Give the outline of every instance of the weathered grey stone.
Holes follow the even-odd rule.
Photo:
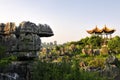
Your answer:
[[[20,22],[19,28],[20,26],[20,33],[28,33],[26,32],[30,33],[34,33],[37,34],[38,30],[38,26],[37,25],[33,23],[28,21],[29,22],[25,22],[25,21],[21,23]]]
[[[0,34],[4,34],[5,30],[4,32],[5,24],[4,23],[0,23]]]
[[[102,70],[102,75],[105,76],[106,76],[111,79],[114,78],[112,79],[118,80],[116,79],[115,78],[119,77],[120,71],[119,67],[117,65],[119,62],[117,58],[115,56],[111,55],[106,59],[105,67],[103,71]]]
[[[107,65],[108,64],[112,64],[116,65],[119,61],[118,62],[118,58],[114,57],[116,56],[110,55],[106,60]]]
[[[33,23],[28,21],[29,22],[24,22],[26,21],[22,22],[17,28],[14,23],[6,23],[8,24],[1,23],[0,26],[0,45],[2,45],[6,47],[6,53],[7,55],[11,53],[13,54],[11,55],[16,55],[18,61],[14,62],[13,62],[9,65],[8,66],[3,68],[3,67],[0,66],[0,80],[31,80],[31,75],[30,75],[32,71],[31,72],[32,68],[31,70],[32,67],[31,64],[33,64],[33,62],[31,63],[28,62],[34,59],[33,58],[37,57],[38,53],[39,49],[40,51],[41,45],[41,41],[40,37],[48,37],[53,36],[53,33],[51,29],[48,25],[44,24],[46,25],[41,25],[37,26],[37,25]]]
[[[100,55],[100,49],[93,49],[93,54],[96,55]]]
[[[120,70],[117,66],[113,65],[109,65],[105,67],[103,71],[103,75],[109,77],[110,78],[114,78],[120,74]]]
[[[20,34],[20,35],[18,39],[16,40],[18,40],[17,47],[18,45],[18,50],[16,51],[36,51],[40,50],[41,45],[41,41],[38,35],[34,34],[27,34],[24,33]]]
[[[39,27],[38,34],[40,37],[49,37],[54,35],[52,30],[49,25],[45,24],[44,25],[40,24],[37,26]]]
[[[6,51],[14,53],[18,52],[16,53],[21,54],[22,52],[26,52],[27,55],[30,51],[31,52],[35,55],[37,55],[33,53],[36,51],[39,51],[41,47],[41,41],[40,37],[48,37],[53,36],[53,32],[49,26],[45,24],[46,25],[39,24],[38,26],[34,23],[28,21],[24,21],[23,23],[22,21],[18,27],[15,26],[15,23],[5,23],[7,24],[1,23],[0,26],[0,42],[1,40],[0,44],[6,46],[7,48],[7,50]]]
[[[33,73],[32,68],[33,67],[29,62],[25,61],[15,61],[17,62],[13,62],[10,64],[5,68],[1,71],[0,72],[0,80],[31,80],[31,75],[30,77],[31,73],[32,71]],[[34,63],[32,62],[31,62],[32,64]]]

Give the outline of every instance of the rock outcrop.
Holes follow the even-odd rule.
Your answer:
[[[52,29],[46,24],[42,25],[44,24],[35,25],[37,24],[27,21],[28,22],[23,21],[25,22],[21,22],[19,26],[15,26],[15,23],[9,22],[11,23],[5,23],[7,24],[1,23],[0,26],[0,42],[1,40],[0,44],[5,46],[7,47],[6,52],[11,53],[17,53],[17,55],[21,55],[20,54],[23,56],[36,56],[37,51],[39,51],[41,46],[41,39],[39,38],[44,37],[49,37],[54,35]]]
[[[102,70],[102,75],[105,76],[106,76],[111,79],[118,80],[120,80],[116,78],[120,78],[119,73],[120,75],[120,70],[119,66],[120,62],[119,61],[115,56],[111,55],[106,59],[105,67],[103,71]]]
[[[11,23],[5,23],[7,24],[1,23],[0,26],[0,46],[4,46],[6,49],[6,56],[10,55],[14,55],[17,56],[17,61],[14,61],[7,66],[5,67],[1,67],[0,65],[0,80],[32,80],[31,75],[32,71],[31,71],[33,66],[30,66],[34,64],[34,63],[33,59],[37,57],[37,52],[40,50],[41,46],[41,39],[39,38],[44,37],[49,37],[54,35],[52,29],[51,30],[50,26],[46,25],[47,24],[43,25],[41,24],[37,25],[34,23],[27,21],[29,22],[25,22],[25,21],[21,23],[20,24],[19,26],[15,26],[15,23],[9,22]]]

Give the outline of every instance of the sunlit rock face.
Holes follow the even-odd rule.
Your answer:
[[[12,34],[15,30],[15,24],[16,23],[11,22],[4,24],[5,23],[0,23],[0,34],[3,35],[7,35]]]
[[[1,40],[0,44],[2,44],[6,46],[7,48],[7,52],[14,53],[24,56],[30,56],[32,53],[32,55],[37,53],[37,51],[39,51],[41,47],[41,39],[39,38],[44,37],[49,37],[54,35],[52,29],[46,24],[42,25],[44,24],[35,25],[37,24],[27,21],[23,21],[25,22],[21,22],[19,26],[15,26],[15,23],[5,23],[7,24],[1,23],[0,26],[0,42]]]

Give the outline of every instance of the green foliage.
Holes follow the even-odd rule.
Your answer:
[[[9,62],[10,64],[9,60],[5,59],[1,59],[3,60],[0,60],[0,67],[4,67],[8,65]]]
[[[88,65],[91,67],[97,67],[104,68],[104,64],[105,60],[97,58],[96,58],[92,60],[91,60]]]
[[[17,59],[17,57],[12,55],[10,57],[6,58],[7,60],[12,61],[16,61]]]
[[[0,61],[0,67],[2,67],[6,66],[12,61],[16,61],[17,59],[17,57],[15,56],[9,56],[11,57],[2,58]]]
[[[12,55],[8,57],[9,56],[5,54],[6,47],[4,46],[0,46],[0,67],[3,67],[8,65],[11,61],[15,61],[17,59],[16,56],[12,56]]]
[[[120,54],[117,54],[116,56],[119,60],[120,58]]]
[[[37,66],[34,66],[33,80],[63,80],[63,76],[64,78],[66,74],[67,78],[69,78],[69,74],[66,73],[70,73],[69,72],[68,68],[69,70],[70,68],[68,64],[64,65],[63,66],[60,62],[58,65],[56,63],[52,63],[40,62],[40,61],[35,65]],[[67,71],[68,72],[63,72],[63,71]]]
[[[88,43],[89,37],[85,37],[87,38],[84,38],[77,42],[80,46],[81,45],[82,48],[86,46],[84,45],[88,45]]]
[[[99,76],[97,73],[89,72],[80,71],[78,64],[76,61],[73,63],[61,62],[63,63],[52,63],[42,62],[38,61],[34,66],[33,72],[34,71],[32,75],[33,75],[33,80],[108,80],[104,78]]]
[[[118,53],[120,53],[120,37],[119,36],[115,36],[115,37],[108,41],[108,47],[112,50]]]
[[[55,46],[56,51],[57,50],[60,50],[60,47],[59,46]]]
[[[88,44],[92,45],[94,48],[99,48],[100,47],[102,42],[102,38],[98,36],[91,36],[88,41]]]

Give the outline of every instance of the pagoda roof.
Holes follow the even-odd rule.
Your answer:
[[[102,30],[103,30],[104,33],[112,33],[116,30],[115,29],[111,29],[109,28],[105,25]]]
[[[112,29],[108,28],[106,25],[101,29],[100,29],[96,26],[95,28],[91,30],[87,30],[88,33],[91,34],[95,33],[96,34],[107,33],[112,34],[115,30],[116,29]]]
[[[100,29],[96,26],[95,28],[91,30],[87,30],[87,31],[89,34],[98,33],[98,34],[103,32],[102,31],[101,29]]]

